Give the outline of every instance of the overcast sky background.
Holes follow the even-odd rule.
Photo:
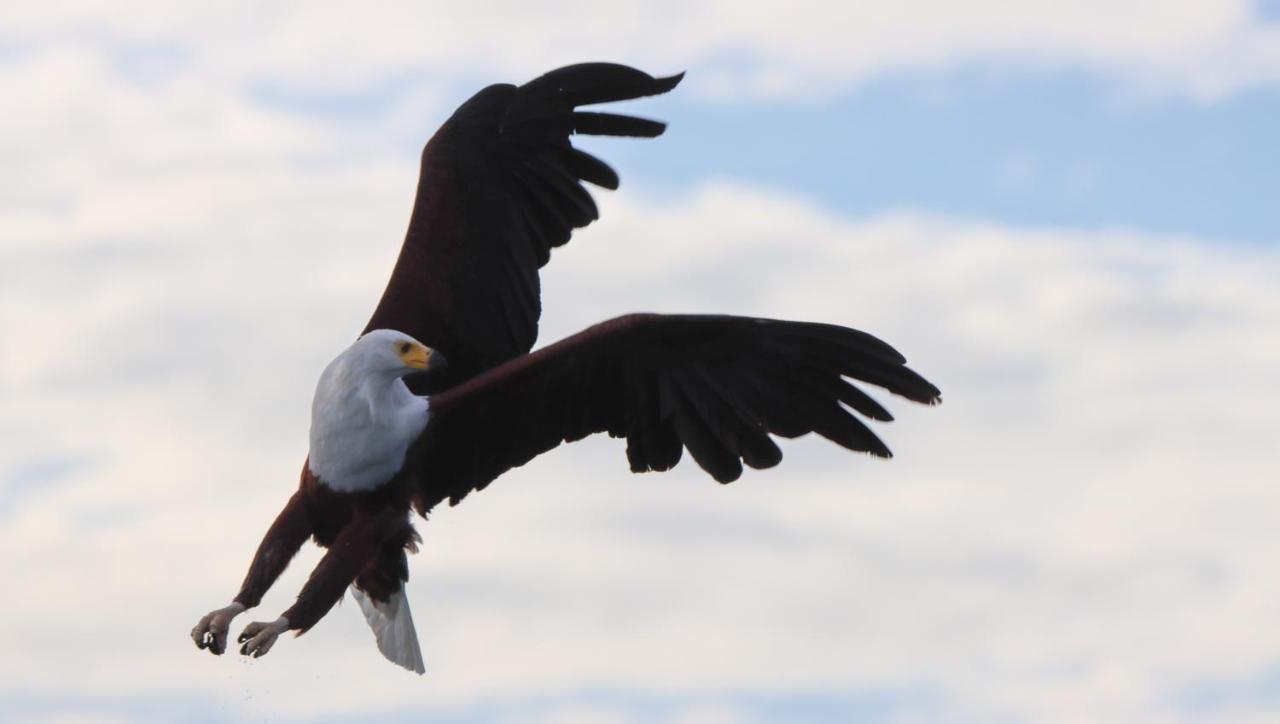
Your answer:
[[[28,722],[171,721],[750,722],[1274,722],[1280,714],[1280,205],[1280,2],[1216,0],[993,0],[775,4],[686,0],[622,5],[463,3],[7,3],[0,7],[0,575],[0,720]],[[349,601],[301,639],[284,639],[261,661],[196,652],[187,634],[199,616],[233,596],[255,546],[297,481],[315,377],[362,327],[390,271],[410,210],[421,143],[475,89],[584,60],[614,60],[688,78],[673,94],[624,106],[672,124],[661,140],[588,140],[623,176],[619,192],[597,192],[603,218],[556,254],[544,274],[543,342],[627,310],[726,312],[845,323],[887,338],[944,391],[945,405],[930,410],[887,399],[899,421],[877,428],[898,456],[890,463],[847,454],[817,439],[786,443],[784,464],[720,488],[688,461],[668,475],[630,476],[619,441],[593,440],[548,454],[425,524],[409,590],[429,672],[420,679],[385,662]],[[309,546],[258,608],[236,623],[273,618],[288,605],[319,555]]]

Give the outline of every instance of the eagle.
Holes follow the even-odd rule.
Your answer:
[[[327,549],[291,606],[273,621],[249,623],[237,639],[244,656],[263,657],[284,631],[307,632],[350,590],[386,659],[420,674],[426,670],[405,592],[407,557],[421,542],[412,522],[446,500],[452,505],[544,452],[598,432],[624,439],[631,472],[669,471],[687,450],[697,465],[722,484],[737,479],[746,467],[775,467],[783,457],[772,436],[791,439],[813,432],[849,450],[887,458],[891,452],[860,418],[890,422],[891,413],[852,381],[862,382],[919,403],[940,403],[940,390],[908,367],[898,351],[870,334],[838,325],[722,315],[631,314],[607,321],[533,352],[541,309],[539,270],[576,230],[598,219],[598,208],[583,182],[613,191],[620,179],[610,165],[570,144],[574,134],[653,138],[664,133],[664,122],[579,108],[667,93],[681,81],[684,73],[660,78],[617,63],[584,63],[553,70],[523,85],[491,84],[462,104],[425,145],[408,232],[383,295],[361,336],[322,370],[313,399],[308,452],[297,488],[265,534],[233,602],[202,617],[190,634],[198,647],[222,655],[233,618],[255,606],[308,538]]]

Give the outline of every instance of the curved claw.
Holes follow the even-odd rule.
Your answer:
[[[208,649],[213,655],[220,655],[225,651],[228,632],[230,624],[233,618],[245,610],[245,606],[239,603],[233,603],[225,607],[212,611],[201,618],[191,632],[191,636],[197,647],[201,649]]]
[[[282,617],[273,622],[253,622],[247,625],[236,641],[242,644],[240,654],[257,658],[267,654],[280,635],[289,629],[287,618]]]

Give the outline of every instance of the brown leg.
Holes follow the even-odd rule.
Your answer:
[[[266,592],[282,573],[312,532],[312,527],[306,512],[306,491],[300,488],[292,497],[267,532],[256,553],[250,568],[234,601],[248,608],[257,606]]]
[[[336,604],[352,581],[372,560],[389,537],[402,532],[407,524],[407,511],[389,508],[374,514],[358,512],[339,534],[314,570],[298,596],[297,601],[274,622],[249,624],[238,639],[243,645],[240,653],[257,657],[266,653],[280,633],[290,629],[304,634]]]
[[[198,647],[219,655],[225,651],[228,631],[232,619],[241,612],[258,604],[264,594],[285,569],[312,531],[306,512],[304,489],[299,489],[290,499],[267,532],[256,553],[238,594],[230,605],[213,611],[201,618],[190,634]]]

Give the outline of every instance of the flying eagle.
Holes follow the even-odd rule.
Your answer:
[[[792,438],[814,432],[850,450],[889,458],[889,449],[854,413],[882,422],[893,419],[885,408],[848,379],[875,385],[919,403],[936,404],[941,395],[889,345],[866,333],[834,325],[729,316],[635,314],[612,319],[532,353],[541,308],[538,270],[572,233],[598,218],[597,206],[581,182],[616,190],[620,179],[607,164],[569,144],[571,133],[656,138],[666,124],[631,116],[577,110],[582,106],[662,94],[677,86],[683,74],[660,78],[617,64],[589,63],[557,69],[521,86],[502,84],[485,87],[457,109],[424,148],[416,198],[405,241],[385,291],[363,334],[323,370],[314,395],[309,444],[299,486],[268,530],[232,603],[201,618],[191,634],[198,647],[221,655],[233,617],[255,606],[308,538],[328,549],[290,608],[274,621],[250,623],[239,637],[242,655],[263,656],[284,631],[309,631],[350,588],[387,659],[421,674],[425,668],[404,591],[408,555],[421,541],[411,522],[411,507],[423,516],[446,499],[452,505],[544,452],[597,432],[627,439],[626,454],[632,472],[667,471],[687,452],[720,483],[734,481],[744,469],[776,466],[783,456],[770,435]]]

